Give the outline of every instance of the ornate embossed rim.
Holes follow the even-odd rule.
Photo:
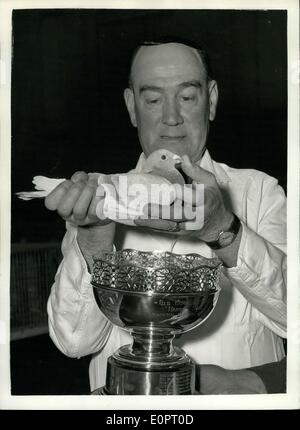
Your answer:
[[[160,256],[174,256],[175,258],[192,257],[196,257],[199,261],[199,267],[205,267],[210,269],[215,268],[222,265],[221,260],[216,257],[212,258],[208,258],[196,253],[178,254],[167,251],[158,250],[154,251],[141,251],[129,248],[124,249],[116,251],[102,251],[98,254],[92,256],[94,262],[99,260],[103,261],[112,266],[116,265],[108,261],[104,258],[105,256],[116,255],[121,256],[126,253],[132,253],[138,255],[146,255],[144,256],[150,255],[159,257]],[[124,260],[122,264],[126,265],[139,266],[133,262]]]
[[[113,288],[98,284],[92,281],[91,284],[94,287],[92,288],[104,290],[111,292],[115,292],[124,294],[128,295],[157,296],[165,296],[180,297],[201,296],[199,295],[207,296],[218,293],[220,290],[220,286],[215,286],[208,290],[190,291],[186,292],[186,291],[181,292],[165,291],[166,292],[160,291],[156,291],[155,289],[151,289],[142,291],[137,291],[126,289],[122,289],[113,287]]]
[[[94,265],[91,283],[93,287],[127,294],[158,295],[191,296],[200,294],[204,295],[215,294],[219,289],[218,281],[220,275],[221,261],[217,258],[207,258],[195,253],[185,254],[177,254],[166,251],[140,251],[132,249],[125,249],[120,251],[104,251],[93,257],[94,261]],[[166,269],[174,269],[174,276],[180,276],[180,272],[189,271],[190,274],[203,269],[209,271],[207,282],[208,284],[210,276],[217,276],[213,285],[200,286],[200,274],[199,277],[199,290],[194,288],[178,291],[178,287],[174,288],[166,285],[166,290],[162,286],[163,280],[157,284],[151,285],[151,278],[155,276],[155,272],[162,270],[164,266],[155,266],[155,262],[160,260],[162,257],[166,257],[166,261],[171,256],[171,261],[166,265]],[[121,271],[127,268],[139,269],[149,274],[149,285],[141,290],[124,286],[113,286],[111,287],[97,281],[97,263]],[[148,256],[153,258],[151,262],[154,267],[148,266],[147,261]],[[135,261],[135,256],[140,257],[141,261]],[[192,257],[191,261],[187,258],[185,261],[185,257]],[[180,259],[183,263],[181,268]]]

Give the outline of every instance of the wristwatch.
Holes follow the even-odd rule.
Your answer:
[[[222,230],[219,234],[217,240],[209,242],[205,242],[211,249],[215,250],[224,248],[230,245],[235,239],[239,231],[241,225],[240,221],[237,216],[233,214],[234,218],[228,230]]]

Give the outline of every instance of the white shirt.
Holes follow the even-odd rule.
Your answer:
[[[286,200],[285,195],[277,180],[259,171],[247,169],[233,169],[224,164],[213,162],[207,150],[200,162],[200,166],[214,174],[226,201],[242,223],[242,234],[238,257],[237,266],[229,269],[223,268],[220,282],[221,290],[215,310],[209,318],[201,325],[175,340],[175,344],[182,347],[198,364],[215,364],[230,369],[245,368],[279,360],[285,355],[281,337],[286,337]],[[79,357],[93,353],[90,365],[90,379],[91,391],[105,385],[107,358],[121,346],[131,342],[131,337],[126,331],[111,324],[101,312],[95,302],[86,263],[81,253],[76,238],[77,228],[67,223],[67,231],[62,244],[63,260],[57,272],[48,302],[49,328],[51,338],[59,349],[65,354],[71,357]],[[213,257],[214,253],[206,244],[187,236],[158,233],[141,228],[122,226],[117,233],[116,240],[122,248],[131,248],[148,251],[159,250],[171,251],[179,254],[195,252],[207,257]],[[142,154],[135,170],[139,172],[145,158]]]

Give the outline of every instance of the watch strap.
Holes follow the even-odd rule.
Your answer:
[[[235,239],[239,231],[241,223],[240,222],[239,218],[234,214],[233,215],[233,220],[230,226],[227,230],[223,230],[219,233],[218,238],[217,240],[209,242],[206,242],[209,247],[214,250],[216,249],[220,249],[230,245]],[[229,243],[224,246],[220,243],[220,239],[224,233],[232,233],[232,239]]]

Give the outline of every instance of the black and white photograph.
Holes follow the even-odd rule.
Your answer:
[[[1,63],[2,104],[7,100],[1,128],[1,264],[0,351],[7,363],[1,370],[4,376],[0,394],[0,403],[35,408],[29,399],[39,395],[40,408],[46,408],[49,395],[60,409],[65,399],[67,409],[85,405],[89,408],[113,409],[122,398],[122,408],[141,409],[157,408],[198,409],[299,409],[300,341],[299,284],[299,118],[299,4],[292,0],[285,2],[235,2],[223,1],[224,8],[215,2],[165,2],[162,9],[157,1],[144,6],[114,6],[112,2],[57,2],[3,2],[11,8],[1,32],[2,52],[9,48],[11,64]],[[74,403],[68,403],[68,396],[74,396]]]

